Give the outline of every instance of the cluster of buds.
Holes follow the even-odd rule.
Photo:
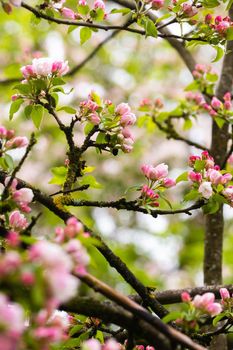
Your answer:
[[[123,152],[128,153],[132,151],[134,142],[134,138],[129,128],[131,126],[135,124],[136,120],[136,116],[132,112],[130,106],[126,103],[121,103],[115,107],[113,103],[109,100],[103,101],[100,100],[96,93],[92,92],[89,96],[87,100],[80,103],[80,117],[82,121],[86,121],[96,126],[98,126],[100,131],[104,131],[106,135],[105,140],[108,146],[113,150],[122,149]]]
[[[151,99],[145,98],[142,100],[141,100],[139,108],[140,111],[152,111],[156,113],[157,112],[161,109],[162,109],[164,105],[161,99],[160,98],[156,98],[156,99],[152,101]]]
[[[214,96],[211,101],[211,104],[203,103],[202,106],[212,117],[216,117],[216,116],[220,117],[225,118],[229,115],[231,116],[231,113],[227,112],[232,109],[231,94],[230,92],[227,92],[224,96],[223,98],[224,102],[221,102],[218,98]]]
[[[57,76],[62,76],[67,73],[69,69],[68,63],[66,60],[65,62],[51,59],[52,58],[34,58],[31,65],[22,66],[21,71],[23,75],[26,80],[32,79],[45,78],[49,78]]]
[[[107,17],[106,16],[105,9],[105,4],[103,0],[94,0],[93,6],[94,7],[90,8],[89,7],[86,0],[79,0],[78,3],[78,11],[76,12],[72,9],[69,7],[65,7],[64,5],[66,1],[67,0],[52,0],[50,4],[46,5],[54,9],[54,10],[59,12],[63,17],[73,20],[90,20],[90,18],[95,17],[95,12],[99,11],[99,10],[103,12],[103,18]]]
[[[189,165],[194,169],[188,173],[188,179],[193,183],[193,188],[197,190],[201,197],[205,199],[209,199],[216,194],[221,195],[228,201],[228,204],[232,205],[232,195],[233,191],[232,186],[229,186],[229,184],[232,179],[232,175],[224,171],[220,171],[220,167],[215,164],[213,157],[209,155],[208,151],[203,151],[200,156],[189,156]]]
[[[172,5],[169,6],[168,9],[174,12],[179,19],[179,20],[188,19],[189,19],[195,16],[198,12],[198,8],[195,5],[194,6],[192,1],[189,1],[181,3],[176,0],[172,0]],[[191,22],[192,24],[195,23],[194,20],[190,20],[193,22]]]
[[[194,71],[192,72],[195,79],[196,79],[202,82],[203,83],[208,81],[207,75],[209,75],[211,78],[211,80],[217,76],[215,72],[212,68],[212,67],[207,65],[201,64],[196,64],[195,67]]]
[[[0,156],[1,156],[8,151],[12,149],[20,148],[25,147],[28,145],[28,141],[27,137],[21,136],[13,136],[15,135],[14,130],[7,130],[4,126],[0,126]]]
[[[148,184],[141,187],[141,195],[139,201],[140,205],[147,206],[158,207],[159,205],[158,198],[159,200],[159,193],[165,189],[175,186],[176,182],[172,179],[167,177],[168,175],[168,167],[165,163],[161,163],[155,167],[145,164],[141,166],[141,170],[144,175],[148,180]]]
[[[207,14],[205,18],[205,22],[215,33],[217,32],[221,37],[225,37],[229,28],[233,26],[233,22],[231,20],[229,16],[227,16],[223,18],[219,15],[214,18],[211,14]]]

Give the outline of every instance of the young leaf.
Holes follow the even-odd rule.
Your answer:
[[[81,27],[80,34],[80,41],[81,45],[82,45],[91,38],[92,34],[92,30],[90,28],[86,27],[82,28]]]
[[[20,98],[18,99],[17,99],[11,103],[9,114],[10,121],[11,119],[12,121],[12,119],[14,115],[19,109],[21,105],[24,101],[24,100]]]
[[[44,107],[38,104],[32,107],[32,110],[30,115],[34,124],[37,129],[39,129],[43,118],[44,112]]]

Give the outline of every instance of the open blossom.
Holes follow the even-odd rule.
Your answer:
[[[212,195],[213,194],[213,190],[212,187],[211,182],[203,182],[200,186],[198,190],[198,192],[202,194],[202,195],[205,199],[209,199]]]
[[[25,321],[24,314],[23,310],[19,304],[9,302],[9,301],[5,295],[1,294],[0,295],[0,322],[1,336],[7,336],[12,339],[18,339],[19,337],[22,333],[25,327]]]
[[[21,68],[21,71],[25,79],[28,79],[32,77],[45,77],[50,76],[53,74],[60,76],[61,76],[67,73],[69,69],[67,61],[63,62],[63,61],[54,60],[51,58],[34,58],[31,65],[28,65]]]
[[[212,293],[206,293],[201,296],[202,295],[196,295],[193,300],[193,306],[194,304],[195,308],[200,309],[208,313],[212,316],[216,316],[218,314],[222,311],[222,307],[221,306],[219,303],[215,303],[215,295]]]
[[[73,10],[69,8],[65,7],[62,7],[60,11],[63,16],[70,19],[75,19],[76,17],[76,16]]]
[[[141,166],[141,169],[144,175],[149,179],[154,181],[155,180],[159,180],[167,177],[168,173],[168,165],[164,164],[166,163],[161,163],[155,167],[148,165],[145,164]]]
[[[28,225],[28,223],[24,215],[22,214],[17,210],[16,210],[12,212],[9,217],[9,223],[11,227],[17,231],[20,230],[18,231],[25,229]]]

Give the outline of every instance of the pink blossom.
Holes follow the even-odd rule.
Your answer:
[[[7,130],[4,126],[0,126],[0,138],[5,138],[7,134]]]
[[[213,317],[219,314],[219,312],[220,314],[222,310],[222,306],[218,303],[211,303],[213,304],[209,304],[206,309],[207,312]]]
[[[88,339],[88,340],[83,342],[82,345],[82,350],[101,350],[101,345],[99,341],[97,339],[91,338],[92,339]]]
[[[52,73],[56,73],[58,76],[62,76],[67,73],[69,69],[68,62],[69,61],[62,62],[64,61],[54,61],[52,64]]]
[[[227,184],[230,180],[231,182],[232,177],[233,176],[229,173],[225,173],[227,174],[222,175],[221,180],[221,184]]]
[[[164,187],[165,186],[167,188],[174,187],[176,185],[176,181],[170,178],[164,178],[162,183]]]
[[[122,116],[121,114],[120,123],[123,127],[135,124],[136,120],[136,118],[135,114],[131,113],[124,113]]]
[[[123,103],[119,104],[116,108],[116,113],[120,115],[127,114],[129,114],[131,111],[131,109],[129,105],[127,104],[129,103]]]
[[[121,348],[121,344],[119,343],[114,339],[110,338],[111,339],[108,339],[105,343],[102,348],[102,350],[120,350]]]
[[[189,293],[187,292],[182,292],[181,295],[181,300],[184,302],[190,302],[191,301],[191,297]]]
[[[212,22],[213,18],[211,14],[207,14],[205,17],[205,23],[209,24],[210,23]]]
[[[7,234],[7,244],[12,247],[17,247],[19,245],[20,241],[19,233],[14,231],[9,231]]]
[[[132,151],[133,149],[134,140],[131,138],[125,138],[123,141],[122,145],[121,147],[123,152],[128,153]]]
[[[86,6],[87,4],[86,0],[79,0],[79,5],[82,6]]]
[[[26,147],[28,144],[29,143],[27,137],[24,137],[18,136],[6,142],[6,148],[17,148]]]
[[[163,7],[164,5],[164,0],[152,0],[151,5],[152,3],[152,8],[156,10],[157,10]]]
[[[95,125],[99,125],[101,121],[101,119],[99,115],[95,112],[95,113],[90,114],[89,118],[91,123],[93,123]]]
[[[229,299],[230,298],[230,294],[228,290],[225,288],[220,288],[220,295],[222,299],[222,300]]]
[[[30,271],[23,271],[21,275],[21,279],[22,283],[26,286],[32,286],[35,282],[35,278],[34,274]]]
[[[192,171],[191,170],[188,174],[189,181],[190,179],[191,181],[200,183],[202,181],[202,177],[201,173]]]
[[[46,241],[47,240],[41,240],[30,247],[29,254],[29,256],[31,260],[39,263],[44,265],[44,267],[51,269],[56,269],[59,273],[59,270],[66,271],[68,272],[72,270],[73,265],[72,261],[70,257],[63,249],[60,245]]]
[[[21,188],[20,190],[16,190],[13,194],[13,198],[17,203],[22,204],[27,204],[32,202],[34,195],[31,189],[27,188]]]
[[[22,214],[17,210],[16,210],[12,212],[9,217],[9,222],[10,226],[16,230],[16,231],[20,231],[24,229],[28,226],[28,223],[24,215]]]
[[[75,19],[76,17],[74,11],[69,8],[65,7],[62,7],[60,11],[63,16],[70,19]]]
[[[194,16],[198,13],[198,9],[194,6],[193,6],[190,4],[186,2],[187,3],[184,3],[180,6],[182,6],[182,9],[185,15],[189,17],[193,17]]]
[[[198,192],[202,194],[202,195],[205,199],[209,199],[212,195],[213,194],[213,190],[212,187],[211,182],[203,182],[200,186],[198,190]]]
[[[95,0],[94,3],[94,8],[96,9],[101,8],[99,9],[105,10],[105,5],[103,1],[101,0]]]
[[[65,226],[64,232],[67,237],[72,238],[76,235],[81,232],[83,232],[83,227],[82,223],[81,223],[74,217],[72,217],[68,219],[66,223],[66,228]]]
[[[218,110],[220,107],[221,109],[222,103],[218,98],[214,96],[211,101],[211,106],[216,110]]]
[[[220,172],[214,169],[210,169],[207,171],[207,175],[212,184],[217,185],[217,184],[221,183],[222,175]]]

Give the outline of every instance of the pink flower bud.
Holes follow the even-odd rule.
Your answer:
[[[123,103],[119,104],[116,108],[116,113],[120,115],[131,113],[131,109],[129,105],[127,104],[129,103]]]
[[[13,101],[17,100],[20,96],[19,94],[15,94],[11,96],[11,100]]]
[[[218,23],[222,22],[222,18],[219,14],[219,16],[216,16],[215,21],[216,24],[220,24]]]
[[[191,170],[188,174],[188,177],[191,181],[200,183],[202,181],[202,177],[201,173],[196,172],[192,171]]]
[[[224,98],[223,96],[224,101],[229,101],[230,103],[231,99],[231,94],[232,93],[229,92],[225,93]]]
[[[174,187],[176,185],[176,181],[170,178],[167,178],[163,179],[163,185],[167,188]]]
[[[96,125],[100,124],[101,120],[98,114],[96,113],[92,113],[89,117],[91,124],[92,122],[95,126]]]
[[[205,17],[205,23],[209,24],[210,23],[211,23],[213,18],[211,14],[207,14]]]
[[[181,300],[184,302],[190,302],[191,301],[191,297],[189,293],[187,292],[182,292],[181,295]]]
[[[219,312],[220,314],[222,310],[222,306],[218,303],[212,303],[208,305],[206,309],[207,312],[213,317],[219,314]]]
[[[23,271],[21,275],[21,279],[22,283],[26,286],[32,286],[35,282],[35,277],[33,273],[29,271]]]
[[[152,0],[151,4],[153,9],[157,10],[163,7],[164,5],[164,0]]]
[[[121,114],[120,123],[123,127],[125,126],[129,126],[135,124],[136,120],[136,118],[135,114],[131,113],[126,113],[122,115]]]
[[[17,136],[19,137],[16,137],[6,142],[6,148],[17,148],[26,147],[28,144],[29,143],[27,137],[23,137]]]
[[[16,202],[20,203],[24,203],[28,204],[28,203],[32,202],[34,195],[31,189],[25,188],[21,188],[21,189],[14,192],[13,194],[13,198]]]
[[[103,1],[101,0],[95,0],[94,3],[94,8],[96,9],[101,8],[99,9],[105,10],[105,5]]]
[[[221,109],[222,103],[218,98],[214,97],[213,97],[211,102],[211,106],[216,110],[218,110],[220,107]]]
[[[229,299],[230,298],[230,294],[228,290],[225,288],[220,288],[220,295],[222,299],[222,300]]]
[[[102,350],[120,350],[121,348],[121,344],[119,343],[114,339],[108,339],[105,343],[102,348]]]
[[[224,107],[226,110],[230,110],[232,107],[232,103],[229,101],[225,101],[224,103]]]
[[[7,134],[7,131],[5,127],[1,126],[0,127],[0,138],[5,138]]]
[[[65,7],[63,7],[60,11],[63,16],[70,19],[75,19],[75,15],[74,11],[69,8]]]

